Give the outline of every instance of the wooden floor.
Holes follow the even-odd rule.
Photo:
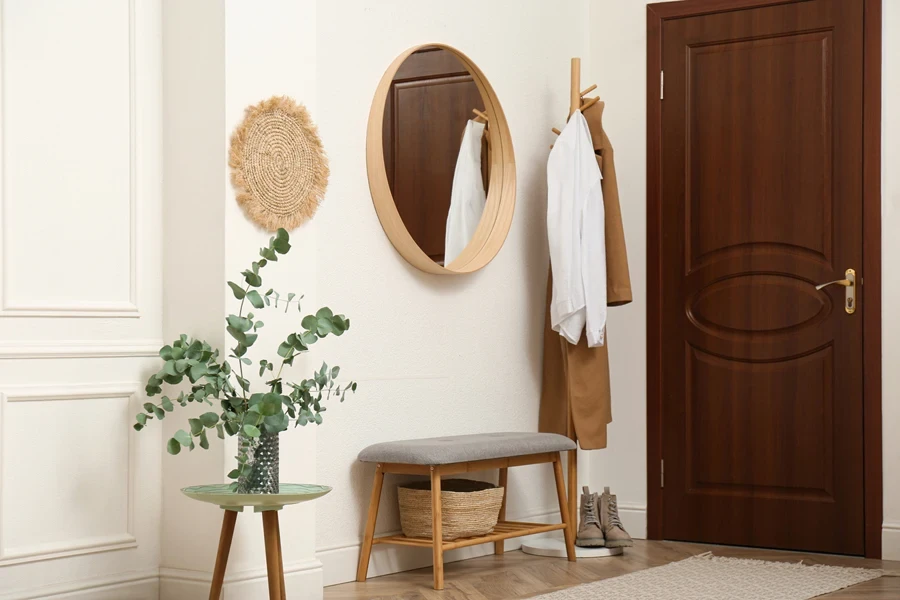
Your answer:
[[[509,600],[527,598],[540,594],[665,564],[709,551],[717,555],[794,562],[801,560],[806,564],[822,564],[884,569],[884,577],[821,597],[830,600],[900,600],[900,562],[871,560],[836,556],[670,542],[636,540],[634,548],[626,549],[625,556],[596,559],[581,559],[575,564],[562,559],[535,557],[518,552],[508,552],[503,557],[489,556],[447,564],[445,568],[445,590],[438,592],[431,589],[432,575],[430,568],[369,579],[366,583],[350,583],[325,588],[324,600],[426,599],[443,600]]]

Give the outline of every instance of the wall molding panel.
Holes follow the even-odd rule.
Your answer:
[[[130,418],[138,408],[140,384],[136,382],[115,382],[102,384],[42,385],[5,386],[0,391],[0,567],[16,564],[133,548],[139,544],[134,534],[134,511],[136,462],[135,451],[135,432],[131,427]],[[127,404],[124,413],[129,420],[120,424],[126,429],[126,449],[123,457],[125,475],[123,499],[124,525],[121,531],[91,535],[83,535],[67,539],[40,542],[7,547],[5,520],[8,502],[12,494],[19,493],[39,495],[54,494],[55,482],[46,480],[46,489],[24,489],[8,485],[6,478],[9,472],[10,449],[6,442],[11,437],[11,431],[7,429],[10,406],[28,403],[125,400]],[[101,507],[105,516],[111,507]],[[108,448],[104,448],[103,452],[113,452]],[[32,451],[25,447],[25,453]]]
[[[0,360],[31,359],[90,358],[114,358],[143,357],[154,358],[159,356],[158,351],[164,344],[162,339],[154,340],[114,341],[99,340],[95,341],[83,340],[64,343],[56,342],[10,343],[0,343]]]
[[[118,600],[125,598],[132,600],[158,600],[159,576],[157,568],[80,580],[75,582],[45,586],[27,591],[0,592],[0,600],[50,600],[63,597],[67,600]]]
[[[140,318],[139,301],[140,197],[138,176],[140,171],[138,163],[139,149],[142,142],[138,133],[138,118],[144,104],[138,99],[137,78],[135,16],[135,0],[128,0],[128,197],[129,214],[128,223],[129,236],[128,249],[128,299],[93,300],[77,299],[56,300],[47,302],[28,300],[16,294],[17,288],[21,284],[11,279],[11,272],[9,232],[14,225],[9,218],[9,195],[6,169],[7,123],[5,56],[7,52],[5,41],[0,38],[0,317],[63,317]],[[4,1],[0,0],[0,24],[3,20],[7,9]],[[85,231],[86,236],[100,235],[99,231]]]

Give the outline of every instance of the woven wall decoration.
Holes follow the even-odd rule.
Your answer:
[[[305,107],[287,96],[269,98],[246,109],[244,120],[232,134],[229,162],[232,183],[237,193],[237,201],[251,220],[270,231],[276,231],[280,226],[290,231],[313,217],[325,194],[329,173],[328,162],[317,129]]]

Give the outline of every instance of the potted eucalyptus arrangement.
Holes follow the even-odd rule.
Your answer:
[[[282,227],[259,252],[260,258],[242,273],[243,286],[231,281],[227,283],[240,305],[238,313],[226,317],[226,331],[236,342],[226,359],[206,342],[183,334],[170,345],[163,346],[158,353],[164,364],[158,372],[150,376],[145,389],[149,397],[161,395],[164,385],[177,386],[187,379],[191,384],[189,393],[183,390],[176,396],[162,395],[158,404],[147,402],[136,418],[135,429],[139,431],[155,418],[161,420],[178,405],[184,407],[191,403],[205,404],[217,408],[188,420],[189,429],[178,431],[167,443],[168,453],[178,455],[182,449],[209,448],[209,438],[213,431],[220,439],[238,435],[237,467],[229,473],[232,490],[238,493],[278,493],[278,435],[293,425],[321,424],[325,400],[335,397],[343,401],[348,391],[355,392],[358,383],[351,381],[342,385],[336,382],[341,368],[323,363],[310,377],[297,382],[283,379],[283,368],[290,367],[297,356],[308,351],[310,346],[330,335],[340,336],[350,328],[350,320],[326,307],[302,317],[299,330],[288,335],[277,349],[278,360],[259,359],[258,377],[268,377],[262,390],[254,390],[243,369],[254,364],[247,355],[264,323],[252,312],[244,312],[247,305],[257,310],[283,307],[286,314],[294,305],[301,314],[300,300],[304,297],[291,293],[283,296],[271,288],[263,294],[260,270],[290,250],[289,233]]]

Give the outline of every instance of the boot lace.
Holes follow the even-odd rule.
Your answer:
[[[607,510],[608,522],[610,527],[617,526],[624,529],[619,517],[617,509],[617,500],[612,498],[608,500]]]
[[[593,524],[599,526],[601,525],[597,510],[596,504],[591,496],[587,496],[585,500],[583,500],[581,509],[582,511],[583,525]]]

